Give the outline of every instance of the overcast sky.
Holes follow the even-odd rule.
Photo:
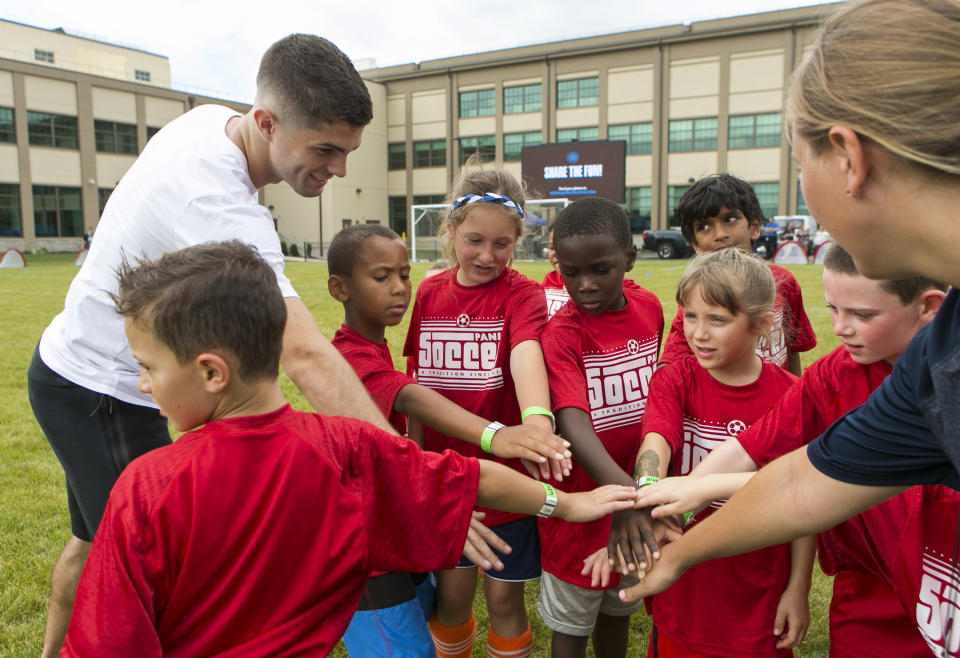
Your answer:
[[[174,88],[250,102],[255,91],[254,79],[260,56],[272,42],[292,32],[310,32],[329,38],[353,59],[374,58],[378,67],[530,44],[815,4],[809,0],[550,0],[373,0],[350,0],[335,3],[324,0],[270,0],[260,3],[227,3],[220,0],[170,0],[150,4],[113,0],[47,0],[12,4],[0,12],[0,17],[44,28],[63,27],[66,31],[139,48],[169,57]]]

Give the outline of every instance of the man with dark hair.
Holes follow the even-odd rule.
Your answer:
[[[167,252],[214,240],[235,239],[255,246],[273,270],[285,302],[287,318],[280,363],[315,408],[321,412],[353,416],[389,428],[349,366],[324,337],[283,272],[284,261],[270,212],[258,203],[257,190],[265,185],[285,181],[303,197],[319,196],[329,178],[346,175],[346,157],[360,145],[363,128],[372,118],[372,103],[362,79],[341,51],[321,37],[297,34],[273,44],[262,60],[255,105],[244,116],[216,104],[200,106],[171,122],[153,138],[110,196],[86,261],[68,291],[64,309],[44,332],[28,372],[30,400],[38,421],[65,471],[72,535],[54,569],[43,656],[49,658],[59,651],[71,612],[77,582],[114,481],[131,459],[170,442],[166,420],[159,415],[154,400],[137,389],[138,369],[109,295],[117,290],[115,272],[126,258],[155,259]]]

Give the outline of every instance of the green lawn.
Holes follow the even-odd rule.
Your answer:
[[[75,271],[72,254],[28,256],[27,270],[0,269],[0,355],[0,496],[4,502],[0,507],[0,656],[38,655],[41,646],[50,570],[70,533],[62,471],[34,419],[27,399],[25,373],[35,345],[50,319],[62,308],[63,298]],[[326,335],[330,337],[343,320],[340,308],[326,293],[326,266],[313,263],[289,262],[287,272]],[[821,344],[802,359],[805,366],[839,344],[830,331],[829,314],[823,303],[820,266],[791,267],[801,284],[808,313]],[[668,323],[675,313],[674,290],[686,262],[640,260],[630,275],[640,284],[660,296]],[[830,580],[817,573],[811,598],[812,626],[806,643],[796,652],[798,656],[824,656],[828,655],[827,609],[830,593]],[[549,631],[536,619],[535,606],[537,585],[528,586],[528,607],[535,637],[535,656],[546,656],[549,652]],[[630,656],[645,656],[649,623],[642,613],[634,616],[630,644]],[[387,331],[396,364],[407,326],[406,322]],[[517,263],[518,270],[540,281],[550,265],[545,262]],[[296,408],[307,410],[308,404],[284,376],[283,390]],[[486,631],[482,601],[477,607],[481,640]],[[413,277],[415,284],[421,280],[427,264],[414,264]],[[474,656],[484,656],[480,642]]]

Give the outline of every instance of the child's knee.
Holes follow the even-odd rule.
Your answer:
[[[487,579],[485,583],[484,592],[487,603],[489,615],[502,618],[525,614],[524,590],[523,583],[506,582]]]

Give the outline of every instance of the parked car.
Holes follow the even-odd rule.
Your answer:
[[[643,232],[643,250],[656,252],[661,259],[684,258],[694,255],[693,249],[683,236],[680,230],[672,229],[666,230],[649,230]]]

